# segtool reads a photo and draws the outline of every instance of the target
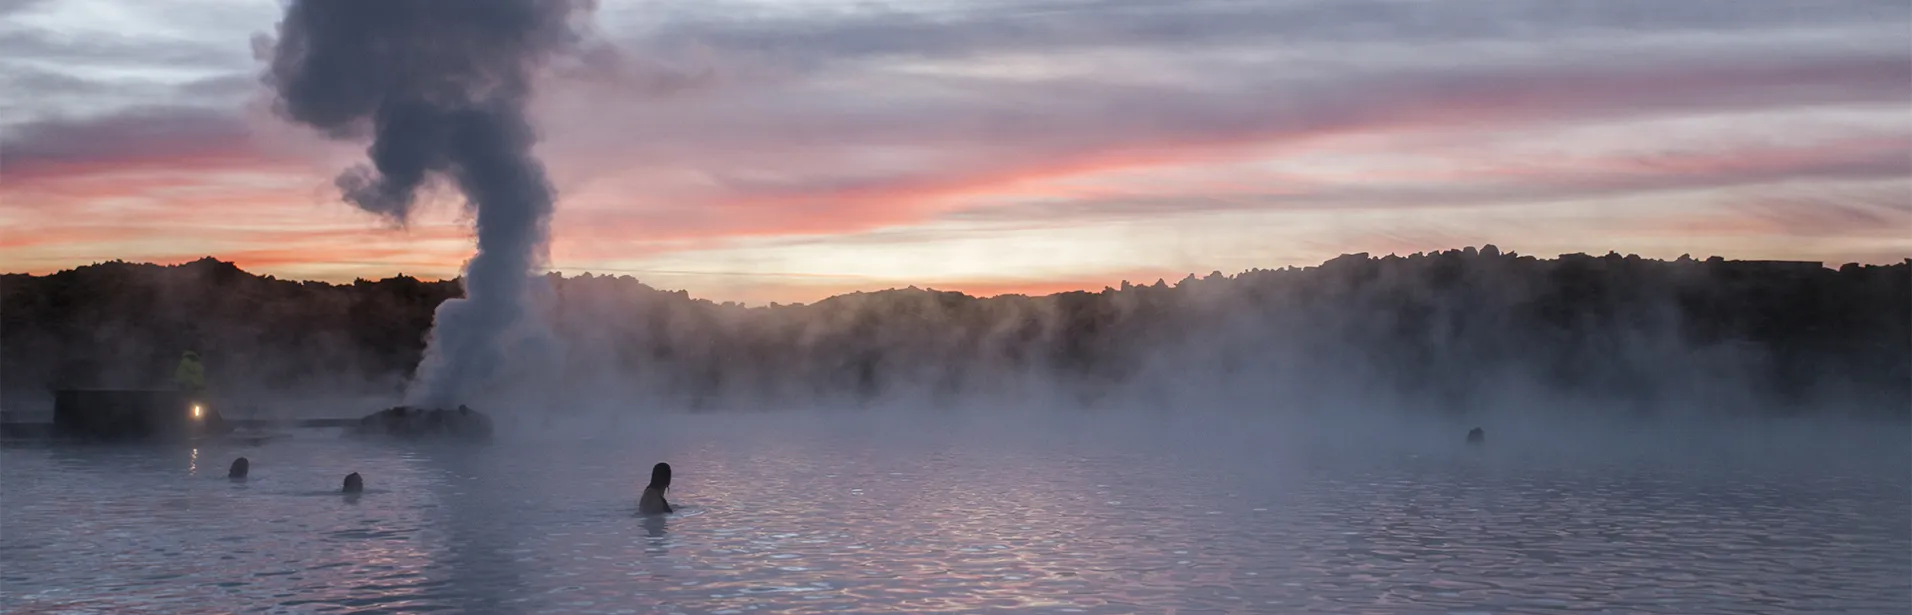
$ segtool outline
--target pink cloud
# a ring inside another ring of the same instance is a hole
[[[1378,170],[1359,185],[1225,180],[1152,192],[1069,182],[1147,170],[1199,167],[1274,155],[1307,156],[1312,148],[1356,138],[1372,142],[1399,135],[1531,128],[1543,139],[1547,126],[1747,108],[1784,108],[1901,98],[1912,92],[1903,76],[1912,66],[1902,55],[1607,67],[1494,67],[1432,74],[1378,73],[1317,82],[1249,81],[1198,91],[1058,81],[1035,84],[976,81],[977,95],[960,101],[905,101],[898,109],[779,109],[772,103],[713,105],[693,97],[586,118],[608,137],[571,143],[562,124],[545,148],[554,169],[587,164],[628,175],[562,193],[554,256],[563,261],[631,258],[689,249],[714,250],[739,237],[842,234],[926,222],[1003,201],[1042,199],[1062,203],[1059,224],[1134,195],[1156,204],[1127,210],[1156,216],[1217,206],[1212,196],[1281,196],[1281,201],[1227,198],[1227,207],[1356,207],[1408,202],[1431,206],[1614,195],[1651,190],[1715,187],[1790,177],[1901,177],[1909,140],[1896,135],[1821,144],[1515,163],[1487,159],[1434,177]],[[455,271],[464,230],[454,226],[414,228],[409,235],[379,231],[377,221],[350,211],[330,189],[329,171],[264,146],[246,126],[209,114],[146,112],[94,122],[52,122],[10,135],[0,191],[10,210],[3,219],[16,230],[0,237],[0,256],[36,263],[86,245],[110,257],[184,254],[129,247],[170,236],[252,259],[261,266],[293,267],[300,262],[426,263]],[[861,169],[863,157],[888,146],[919,157],[910,164]]]
[[[845,232],[921,222],[979,199],[1014,191],[1057,190],[1060,179],[1140,169],[1195,165],[1282,153],[1299,157],[1309,145],[1360,136],[1533,127],[1627,118],[1912,96],[1903,75],[1912,65],[1902,57],[1806,58],[1767,64],[1719,62],[1692,73],[1693,67],[1492,69],[1459,74],[1382,76],[1352,84],[1295,84],[1296,95],[1280,96],[1286,84],[1258,83],[1203,94],[1098,86],[979,84],[986,98],[1027,102],[1027,108],[923,109],[934,121],[854,114],[780,118],[768,107],[763,115],[685,115],[672,111],[635,110],[625,142],[640,144],[624,150],[587,150],[595,166],[696,169],[712,182],[687,191],[664,177],[623,190],[620,203],[581,203],[591,223],[628,222],[655,238]],[[851,167],[858,151],[895,145],[927,157],[913,168],[878,172]],[[767,158],[782,160],[777,181],[744,179]],[[555,165],[578,155],[555,143]],[[1663,165],[1685,162],[1671,158],[1650,162]]]

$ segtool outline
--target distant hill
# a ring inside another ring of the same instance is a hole
[[[985,298],[915,288],[838,296],[808,305],[743,307],[662,291],[626,277],[549,275],[542,310],[561,345],[530,353],[546,385],[604,386],[702,403],[726,400],[864,400],[903,392],[932,400],[1041,391],[1090,402],[1120,397],[1174,404],[1201,399],[1250,404],[1304,403],[1334,390],[1382,394],[1456,412],[1524,390],[1648,411],[1670,404],[1703,404],[1725,411],[1783,411],[1814,400],[1833,400],[1854,411],[1906,414],[1912,405],[1912,272],[1907,265],[1823,267],[1816,263],[1569,256],[1549,260],[1501,253],[1490,246],[1400,257],[1343,256],[1314,267],[1210,275],[1088,292]],[[164,383],[182,349],[204,354],[210,381],[265,394],[399,391],[420,359],[437,304],[460,294],[456,281],[427,282],[405,277],[338,285],[261,277],[208,257],[175,267],[112,261],[47,275],[0,275],[0,391],[15,403],[66,386],[142,386]]]

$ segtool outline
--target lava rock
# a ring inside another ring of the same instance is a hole
[[[493,430],[491,418],[460,404],[456,410],[428,409],[400,406],[386,409],[362,418],[350,433],[361,436],[380,436],[407,439],[448,438],[472,440],[485,440],[491,437]]]

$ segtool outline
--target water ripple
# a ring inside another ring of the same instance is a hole
[[[1473,459],[1393,458],[1268,472],[1220,455],[1185,454],[1169,465],[1154,455],[1077,446],[854,446],[828,438],[676,443],[655,439],[565,447],[505,443],[478,450],[406,450],[326,439],[304,439],[251,450],[254,478],[240,485],[193,475],[193,467],[234,452],[40,448],[0,450],[0,604],[9,612],[183,613],[278,612],[695,613],[1214,612],[1506,613],[1591,610],[1639,613],[1907,612],[1912,580],[1912,521],[1905,472],[1540,465]],[[658,458],[677,465],[676,516],[636,517],[634,493]],[[361,471],[376,489],[350,500],[328,490],[347,471]]]

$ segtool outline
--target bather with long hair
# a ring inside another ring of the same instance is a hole
[[[640,498],[639,505],[639,513],[647,515],[665,514],[673,512],[672,508],[665,498],[665,493],[671,482],[671,468],[668,463],[661,462],[654,465],[650,482],[645,488]]]

